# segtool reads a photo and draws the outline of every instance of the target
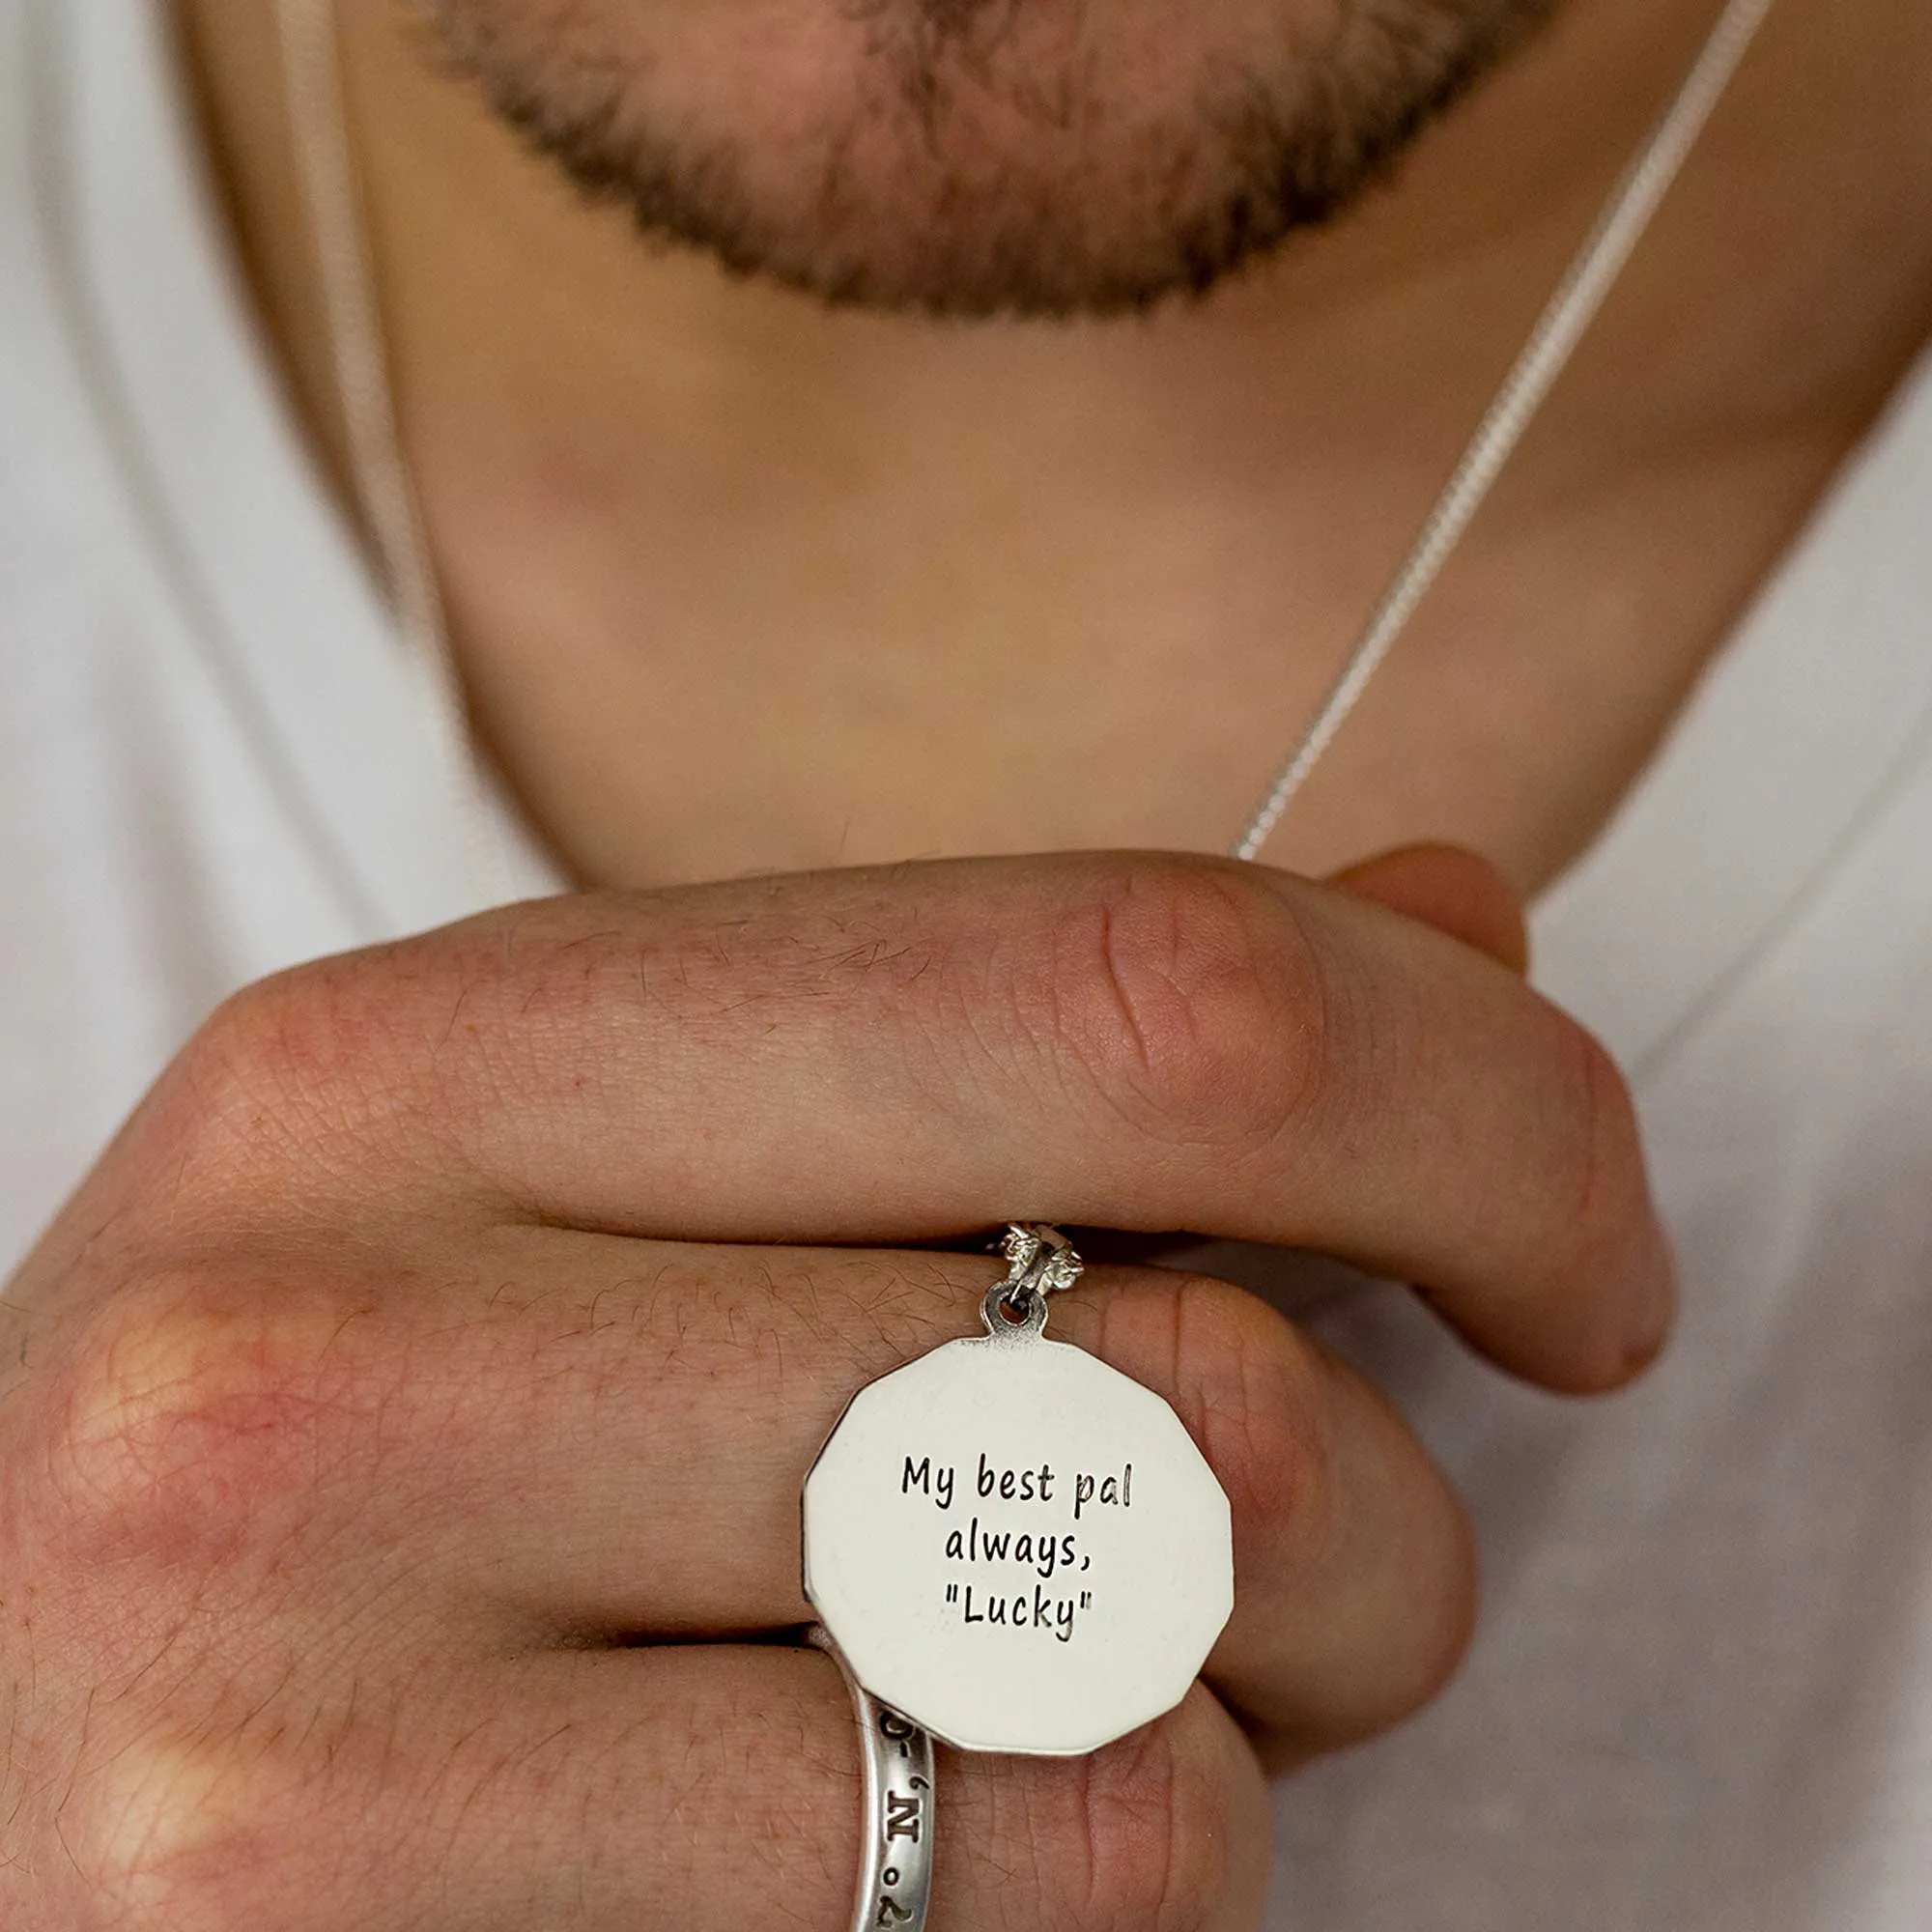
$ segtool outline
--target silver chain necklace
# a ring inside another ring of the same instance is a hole
[[[384,332],[345,106],[334,0],[276,0],[298,169],[314,242],[329,350],[355,489],[413,666],[431,746],[462,806],[469,864],[481,897],[490,903],[512,895],[507,856],[483,804],[484,786],[469,732],[454,655],[412,475],[402,445]],[[1232,851],[1238,859],[1254,861],[1348,720],[1465,533],[1610,293],[1726,90],[1770,9],[1773,0],[1728,0],[1675,97],[1638,148],[1563,275],[1363,632]]]

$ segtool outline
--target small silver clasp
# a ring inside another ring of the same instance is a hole
[[[1084,1264],[1068,1238],[1048,1224],[1009,1224],[1000,1240],[999,1251],[1009,1263],[1009,1275],[989,1291],[982,1305],[982,1317],[989,1334],[997,1338],[1036,1337],[1045,1331],[1048,1295],[1070,1288],[1084,1271]]]

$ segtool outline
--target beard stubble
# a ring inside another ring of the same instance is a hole
[[[1323,223],[1385,176],[1417,135],[1557,10],[1561,0],[1324,0],[1316,19],[1287,0],[1221,42],[1210,32],[1167,69],[1115,58],[1125,35],[1086,0],[795,0],[790,14],[835,17],[822,43],[843,50],[833,84],[787,92],[782,59],[762,95],[743,87],[757,48],[692,48],[689,30],[652,29],[650,9],[538,0],[415,0],[446,63],[480,86],[492,109],[593,200],[626,207],[644,236],[704,251],[733,272],[771,280],[836,303],[959,317],[1094,315],[1148,308],[1176,293],[1204,293],[1300,230]],[[724,54],[740,89],[706,111],[706,59]]]

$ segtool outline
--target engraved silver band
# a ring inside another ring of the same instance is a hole
[[[860,1733],[865,1784],[862,1853],[852,1932],[924,1932],[931,1893],[935,1805],[933,1745],[928,1733],[873,1698],[858,1681],[841,1652],[821,1626],[811,1627],[807,1640],[835,1659],[851,1691]]]

